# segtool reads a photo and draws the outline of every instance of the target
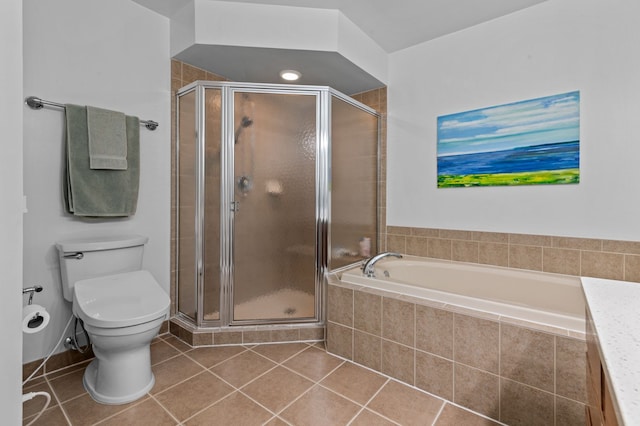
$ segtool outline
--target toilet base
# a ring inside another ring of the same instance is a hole
[[[116,397],[105,395],[96,390],[99,360],[95,358],[86,368],[83,378],[83,383],[85,388],[91,397],[97,402],[103,404],[114,405],[125,404],[136,400],[147,394],[153,387],[155,383],[155,376],[150,372],[150,381],[140,388],[133,390],[126,395],[120,395]]]

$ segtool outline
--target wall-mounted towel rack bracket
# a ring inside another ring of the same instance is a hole
[[[30,96],[25,99],[25,103],[31,108],[37,110],[44,108],[45,105],[60,108],[65,109],[65,105],[58,103],[44,100],[35,96]],[[159,123],[152,120],[140,120],[140,123],[145,125],[144,126],[148,129],[152,131],[156,129],[159,125]]]

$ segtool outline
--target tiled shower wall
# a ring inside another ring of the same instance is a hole
[[[386,154],[387,140],[387,88],[384,87],[359,94],[351,95],[352,98],[370,107],[379,112],[381,116],[380,131],[379,169],[378,182],[379,186],[378,207],[378,245],[380,251],[384,251],[386,230],[386,168],[387,158]]]
[[[176,94],[179,89],[197,80],[218,81],[228,81],[228,79],[182,62],[172,59],[171,64],[171,148],[171,257],[170,291],[171,303],[170,315],[176,314],[176,275],[177,271],[176,258],[176,192],[176,118]],[[195,235],[187,236],[183,235],[183,238],[195,238]]]

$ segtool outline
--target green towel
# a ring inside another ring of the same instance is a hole
[[[90,168],[97,169],[126,170],[128,166],[127,163],[127,146],[126,119],[124,113],[93,107],[87,106],[87,120]]]
[[[137,117],[126,116],[126,125],[128,166],[127,170],[90,170],[88,139],[87,112],[86,107],[67,104],[66,109],[66,178],[67,182],[65,196],[67,211],[77,216],[102,217],[113,217],[130,216],[136,213],[139,184],[140,157],[139,144],[139,121]]]

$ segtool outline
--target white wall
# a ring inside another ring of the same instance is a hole
[[[22,276],[22,229],[23,225],[22,208],[22,77],[22,0],[5,0],[0,3],[0,55],[3,64],[0,76],[0,121],[2,153],[0,157],[0,239],[0,270],[2,274],[0,281],[0,321],[3,325],[3,348],[0,354],[0,409],[3,424],[12,425],[20,424],[22,416],[21,391],[21,364],[22,342],[21,319],[22,311],[21,298]]]
[[[388,224],[393,225],[635,240],[640,240],[640,179],[638,175],[640,156],[640,58],[638,54],[640,3],[635,0],[549,0],[538,5],[493,21],[398,52],[390,56],[388,144]],[[577,185],[569,185],[436,189],[436,117],[443,115],[506,103],[567,92],[579,89],[581,96],[581,182]]]
[[[193,0],[193,2],[174,14],[172,21],[172,54],[176,55],[193,43],[209,45],[246,46],[253,47],[337,52],[382,82],[387,82],[387,53],[358,27],[338,10],[219,1]],[[188,15],[192,12],[196,15],[193,19]]]
[[[55,241],[80,235],[126,233],[138,233],[150,237],[145,252],[144,267],[151,271],[161,285],[169,293],[170,256],[170,85],[169,20],[129,0],[62,0],[50,1],[24,0],[24,94],[37,96],[55,102],[98,106],[157,121],[161,124],[155,132],[141,127],[141,173],[137,214],[131,218],[104,220],[85,220],[65,214],[62,202],[64,113],[58,109],[31,110],[24,107],[24,190],[28,200],[28,212],[24,218],[24,286],[43,285],[44,291],[36,295],[35,301],[48,309],[52,316],[51,324],[42,332],[24,338],[23,362],[45,357],[58,339],[70,314],[70,304],[62,296],[57,256],[54,245]]]

